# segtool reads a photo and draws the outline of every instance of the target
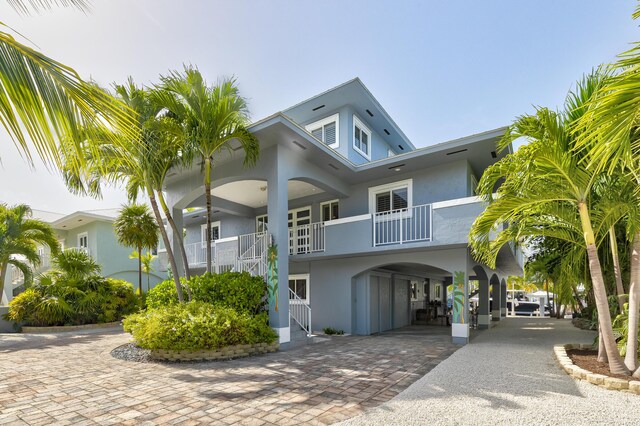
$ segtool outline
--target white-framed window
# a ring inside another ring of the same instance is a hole
[[[306,130],[319,140],[331,148],[335,148],[339,147],[339,112],[333,115],[305,126]]]
[[[412,179],[396,182],[369,188],[369,212],[373,214],[407,209],[412,207]]]
[[[371,131],[366,127],[362,121],[358,119],[355,114],[353,117],[353,146],[354,150],[362,155],[369,160],[371,159]]]
[[[388,148],[387,153],[387,157],[392,157],[396,155],[396,153],[390,148]]]
[[[77,243],[78,243],[77,247],[81,248],[88,249],[88,234],[89,233],[86,232],[78,234],[77,239]]]
[[[220,239],[220,221],[216,221],[211,223],[211,241],[214,241]],[[201,225],[201,237],[202,247],[206,247],[207,235],[207,223]]]
[[[309,274],[300,274],[298,275],[289,275],[289,289],[293,291],[302,301],[309,302]],[[293,299],[293,297],[290,293],[290,299]]]
[[[469,192],[469,196],[473,196],[477,195],[477,191],[478,181],[474,174],[470,172],[469,179],[469,187],[470,185]]]
[[[265,213],[265,215],[256,216],[256,232],[264,232],[268,231],[268,217]]]
[[[339,217],[339,202],[336,198],[336,200],[327,201],[320,204],[321,217],[321,221],[323,222],[338,219]]]

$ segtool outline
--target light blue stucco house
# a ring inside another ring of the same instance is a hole
[[[313,332],[329,326],[353,334],[367,335],[408,325],[415,321],[418,311],[435,305],[437,315],[446,315],[446,291],[455,271],[463,271],[466,278],[480,281],[479,327],[486,327],[506,314],[506,277],[522,272],[522,254],[517,246],[506,246],[500,253],[496,270],[475,262],[468,249],[468,232],[474,220],[485,207],[474,195],[475,184],[485,169],[506,154],[496,152],[496,141],[505,133],[503,128],[417,149],[359,79],[354,79],[249,126],[260,142],[261,154],[255,168],[242,167],[243,153],[239,144],[218,158],[213,169],[213,270],[245,270],[262,276],[266,270],[266,251],[270,242],[278,246],[279,298],[279,311],[270,311],[270,321],[279,334],[281,343],[289,342],[301,327]],[[185,242],[190,268],[196,273],[205,271],[205,221],[203,179],[199,164],[188,170],[172,170],[165,188],[176,222],[186,230]],[[469,334],[469,323],[452,326],[453,341],[465,343]],[[493,286],[491,312],[489,286]]]
[[[69,214],[62,214],[38,210],[33,210],[33,217],[49,223],[56,233],[60,245],[63,250],[81,250],[90,254],[102,268],[101,274],[107,277],[125,280],[132,283],[137,289],[138,281],[138,265],[137,260],[128,258],[134,249],[119,244],[114,231],[113,222],[119,213],[118,209],[93,210],[79,211]],[[14,290],[21,288],[23,282],[23,277],[19,270],[12,268],[7,275],[5,281],[5,288],[0,305],[5,305],[14,297]],[[41,263],[35,270],[36,274],[45,272],[51,268],[51,255],[48,247],[38,247]],[[159,272],[159,264],[157,260],[152,265],[153,272],[149,274],[149,281],[151,288],[166,277],[166,272]],[[146,292],[147,278],[143,273],[143,288]]]

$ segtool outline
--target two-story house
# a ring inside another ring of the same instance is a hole
[[[119,213],[117,209],[79,211],[69,214],[63,214],[37,210],[33,210],[33,217],[48,223],[54,229],[62,250],[81,250],[92,256],[102,269],[101,274],[107,277],[122,279],[132,283],[137,289],[138,277],[138,264],[136,259],[130,259],[129,256],[134,249],[120,245],[117,240],[113,226],[113,222]],[[3,304],[8,303],[14,296],[14,291],[22,287],[23,277],[19,270],[12,267],[5,279],[5,289],[2,298]],[[52,267],[51,253],[48,247],[38,247],[41,262],[33,271],[37,274],[45,272]],[[166,272],[159,272],[159,263],[155,260],[152,265],[153,272],[149,273],[149,283],[151,288],[166,277]],[[143,273],[143,289],[146,290],[147,276]]]
[[[243,270],[262,275],[266,273],[266,251],[269,244],[277,245],[279,301],[278,311],[271,309],[270,320],[284,344],[290,340],[292,330],[302,327],[308,331],[331,327],[350,333],[366,335],[409,325],[416,319],[417,309],[435,306],[434,315],[447,315],[447,290],[455,271],[464,272],[468,299],[468,279],[480,282],[479,327],[486,327],[506,314],[506,276],[521,273],[522,261],[518,247],[506,247],[501,251],[495,271],[473,260],[468,248],[469,226],[485,207],[474,195],[475,184],[486,168],[505,155],[496,151],[496,141],[505,133],[503,128],[417,149],[358,78],[357,78],[253,124],[248,128],[260,141],[260,158],[253,168],[242,167],[243,152],[238,143],[218,158],[212,170],[213,220],[212,235],[206,236],[203,178],[200,166],[170,172],[165,189],[177,223],[186,229],[185,243],[190,267],[196,274],[205,271],[205,240],[213,239],[213,270]],[[465,343],[469,336],[469,322],[452,327],[454,341]]]

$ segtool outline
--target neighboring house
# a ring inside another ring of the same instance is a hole
[[[355,79],[251,125],[250,130],[260,140],[261,152],[256,167],[242,167],[243,152],[238,143],[220,157],[213,168],[213,249],[214,271],[243,270],[259,275],[267,273],[266,250],[271,241],[278,246],[279,309],[270,311],[270,321],[280,334],[280,342],[288,342],[299,327],[315,330],[331,327],[350,333],[367,335],[405,326],[415,321],[418,314],[446,315],[447,288],[455,271],[465,272],[465,278],[480,281],[480,328],[506,314],[506,277],[522,272],[522,254],[517,246],[506,246],[500,253],[496,271],[474,261],[468,249],[468,229],[485,207],[474,195],[475,185],[485,169],[507,153],[496,152],[496,142],[506,130],[502,128],[417,150],[359,79]],[[191,271],[204,272],[206,235],[202,171],[199,164],[188,170],[174,170],[169,175],[165,188],[178,226],[186,228],[185,242]],[[453,326],[454,341],[465,343],[468,338],[468,323]],[[493,312],[489,311],[489,285],[493,285]]]
[[[122,279],[132,283],[137,290],[138,282],[138,263],[136,259],[128,259],[134,249],[120,245],[117,241],[113,226],[113,222],[119,213],[118,209],[96,210],[79,211],[67,215],[37,210],[33,210],[33,217],[48,223],[55,231],[62,250],[82,250],[91,255],[102,268],[101,274],[107,277]],[[22,288],[23,277],[18,269],[11,267],[5,282],[5,290],[2,296],[3,304],[11,300],[16,292]],[[36,275],[45,272],[53,266],[49,247],[38,247],[41,263],[35,269]],[[163,280],[166,275],[164,271],[160,272],[158,262],[153,261],[149,282],[151,287]],[[147,280],[147,275],[143,273],[143,288],[146,292]]]

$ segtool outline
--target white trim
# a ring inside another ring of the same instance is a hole
[[[365,215],[352,216],[333,220],[324,222],[325,226],[329,226],[349,223],[367,220],[370,220],[372,216],[371,214],[363,214]]]
[[[236,241],[240,238],[237,236],[233,236],[231,237],[221,238],[217,240],[215,240],[217,244],[229,242]]]
[[[372,141],[372,132],[354,113],[353,117],[352,140],[352,145],[354,150],[358,153],[363,156],[368,160],[371,161]],[[366,133],[368,137],[367,148],[367,152],[363,151],[355,145],[355,130],[356,124],[360,128],[361,132]]]
[[[396,155],[398,155],[390,148],[388,148],[387,151],[387,158],[392,157]]]
[[[89,245],[88,232],[83,232],[78,234],[77,235],[77,247],[80,248],[80,247],[89,249]],[[86,246],[82,246],[80,242],[81,238],[84,238],[82,237],[86,237]]]
[[[202,247],[205,248],[206,246],[206,239],[205,237],[207,225],[206,223],[202,224],[201,225],[201,239]],[[217,226],[218,228],[218,233],[219,237],[221,234],[221,230],[220,221],[214,221],[216,222],[211,222],[211,227],[212,229]],[[221,239],[218,239],[214,241],[218,241]]]
[[[320,140],[320,142],[331,148],[337,148],[340,146],[339,141],[340,128],[339,123],[339,112],[309,124],[304,127],[306,131],[311,134],[313,130],[317,129],[333,122],[335,122],[336,128],[336,142],[330,145],[326,145],[324,141]]]
[[[480,203],[485,201],[481,197],[477,196],[471,196],[473,197],[468,197],[449,200],[437,202],[432,203],[432,209],[437,209],[451,207],[468,204]],[[493,198],[498,198],[497,194],[493,194]]]
[[[456,337],[468,339],[469,337],[469,324],[452,323],[452,337]]]
[[[274,329],[278,335],[279,337],[279,343],[281,344],[290,342],[290,328],[288,325],[287,327],[275,328],[274,326]]]
[[[308,304],[310,299],[310,293],[309,295],[310,285],[310,274],[294,274],[288,276],[288,280],[299,280],[304,279],[306,282],[306,288],[305,295],[306,293],[306,298],[302,299],[301,297],[300,299]]]
[[[413,202],[412,179],[406,179],[408,180],[398,181],[386,184],[368,188],[369,202],[369,211],[372,215],[376,213],[375,208],[375,196],[382,192],[387,192],[405,187],[407,188],[407,209],[413,208]]]
[[[331,200],[320,203],[320,221],[323,222],[331,222],[329,221],[324,221],[322,216],[323,214],[323,207],[328,204],[330,206],[330,210],[331,208],[331,206],[330,205],[334,203],[338,203],[338,210],[340,209],[339,200],[340,199],[333,199],[335,200]],[[337,220],[339,219],[335,219],[333,220]],[[331,214],[331,210],[330,211]]]

